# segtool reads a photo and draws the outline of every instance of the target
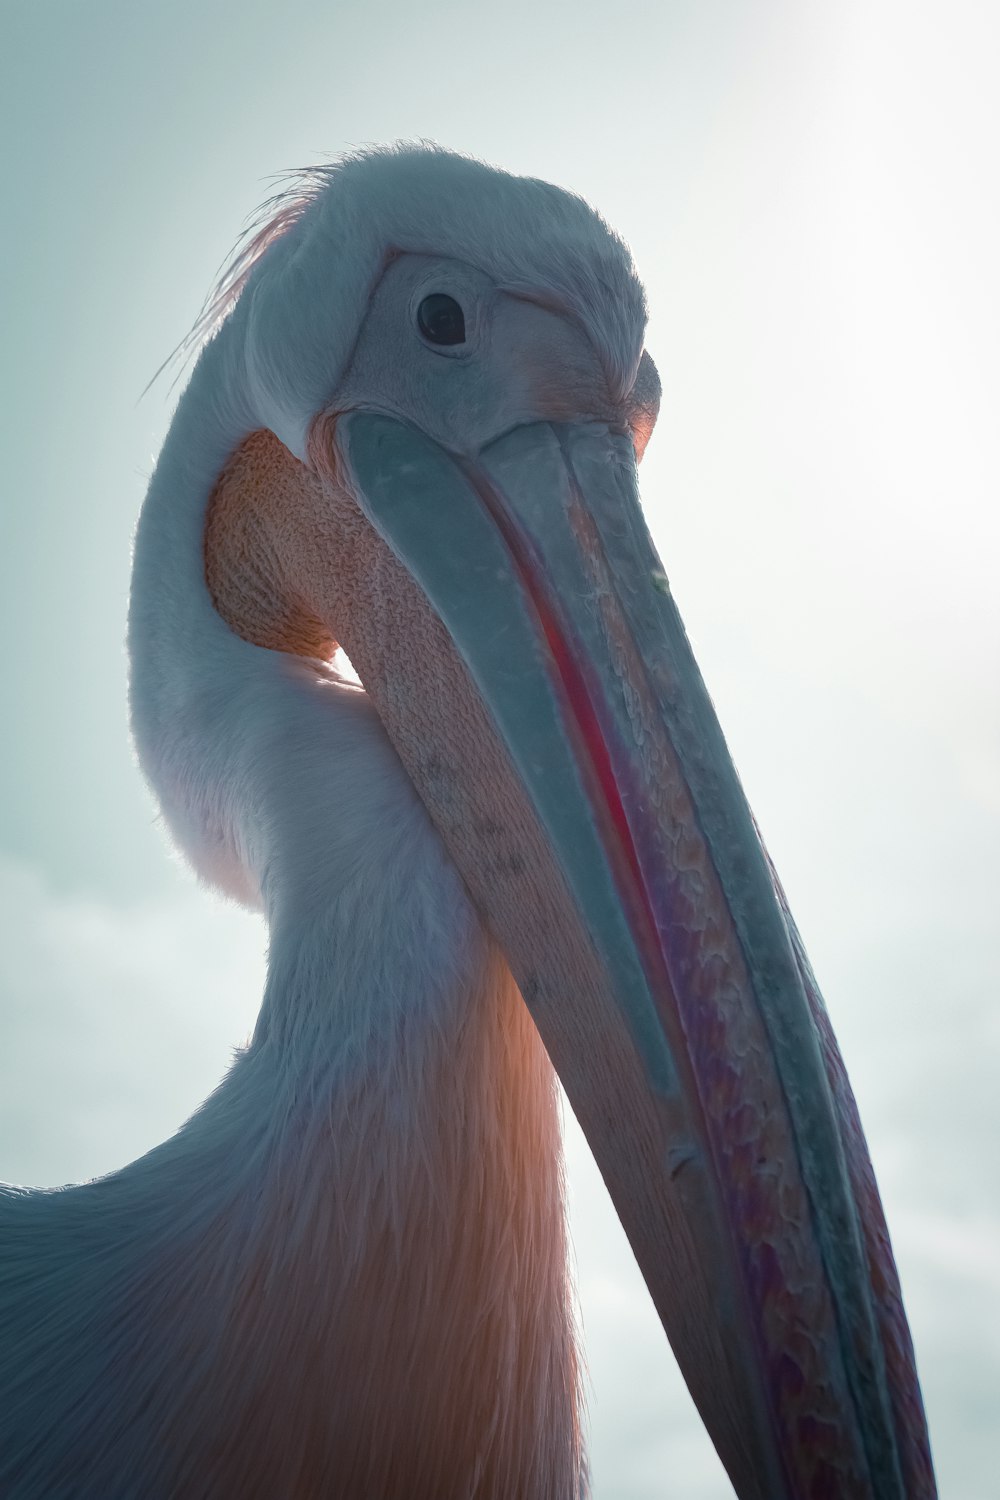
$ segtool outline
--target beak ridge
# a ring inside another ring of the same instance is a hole
[[[437,613],[512,765],[530,817],[554,855],[575,909],[573,941],[593,967],[597,1027],[557,966],[547,974],[520,925],[512,925],[469,849],[474,790],[463,814],[460,790],[428,784],[418,753],[403,757],[426,804],[454,849],[471,891],[496,932],[601,1168],[693,1395],[740,1496],[762,1500],[901,1500],[934,1495],[919,1400],[911,1353],[887,1365],[883,1340],[899,1345],[897,1321],[887,1323],[872,1287],[872,1247],[884,1231],[859,1225],[878,1200],[861,1130],[840,1096],[842,1065],[640,511],[631,440],[600,425],[521,427],[493,443],[474,460],[454,458],[418,432],[383,417],[357,413],[338,421],[338,441],[361,508]],[[915,1392],[917,1421],[906,1423],[907,1390]],[[886,1238],[879,1268],[894,1272]]]

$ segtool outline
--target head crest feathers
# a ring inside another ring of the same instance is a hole
[[[625,392],[631,387],[641,352],[646,316],[645,296],[625,243],[581,197],[538,179],[517,176],[426,142],[402,143],[359,149],[330,163],[294,171],[251,220],[178,354],[186,355],[210,341],[228,321],[243,332],[249,394],[261,420],[303,457],[308,423],[324,407],[348,361],[372,292],[390,256],[403,252],[444,255],[476,265],[505,290],[546,300],[582,322],[595,344],[611,384]]]

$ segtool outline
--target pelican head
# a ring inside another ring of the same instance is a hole
[[[131,638],[135,732],[142,760],[177,837],[204,873],[239,895],[260,879],[253,832],[188,764],[192,727],[214,735],[219,695],[253,692],[253,662],[269,651],[316,662],[343,646],[484,927],[501,950],[597,1161],[697,1406],[741,1498],[926,1497],[934,1493],[919,1390],[892,1256],[859,1120],[817,986],[741,789],[640,507],[636,470],[658,414],[659,378],[644,345],[645,297],[626,246],[579,197],[434,148],[365,151],[313,175],[300,195],[283,200],[237,262],[205,318],[212,332],[177,414],[138,538]]]

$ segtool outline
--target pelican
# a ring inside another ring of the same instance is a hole
[[[578,1350],[568,1272],[556,1075],[580,1120],[699,1410],[741,1500],[927,1500],[935,1491],[919,1387],[891,1249],[858,1116],[815,980],[742,793],[639,506],[636,468],[656,420],[660,382],[644,345],[645,297],[626,245],[580,197],[428,145],[367,149],[310,172],[274,201],[231,264],[199,325],[203,348],[172,423],[137,525],[129,629],[132,727],[140,761],[174,840],[202,879],[267,916],[268,976],[254,1035],[218,1088],[175,1136],[117,1174],[58,1191],[6,1189],[0,1217],[0,1494],[10,1500],[577,1500],[587,1493]],[[363,686],[338,668],[343,647]]]

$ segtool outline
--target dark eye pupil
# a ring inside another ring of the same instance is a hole
[[[458,301],[445,294],[435,293],[424,298],[418,308],[417,320],[420,331],[429,342],[440,345],[456,345],[464,342],[466,338],[464,316]]]

